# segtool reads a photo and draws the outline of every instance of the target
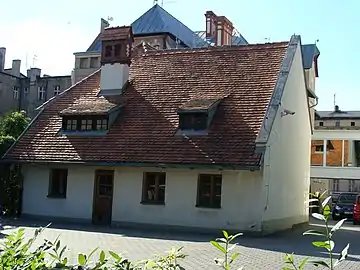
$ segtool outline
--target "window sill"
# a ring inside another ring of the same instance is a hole
[[[61,135],[74,136],[105,136],[107,134],[108,130],[97,131],[93,130],[87,131],[82,131],[78,130],[74,131],[68,131],[62,130],[58,133]]]
[[[221,209],[221,206],[217,207],[207,206],[195,205],[196,208],[203,209],[207,209],[212,210],[213,209],[214,210]]]
[[[52,199],[66,199],[66,196],[60,195],[53,195],[49,194],[48,196],[47,194],[47,198]]]
[[[140,203],[144,205],[165,205],[165,202],[160,202],[146,201],[141,201]]]

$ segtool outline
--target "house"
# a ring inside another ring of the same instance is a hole
[[[312,142],[311,155],[311,189],[315,192],[329,190],[330,193],[347,192],[360,192],[360,179],[359,175],[360,159],[360,111],[348,111],[342,110],[336,104],[333,111],[316,111],[315,116],[315,130]]]
[[[27,74],[25,75],[20,72],[21,68],[21,60],[15,59],[12,62],[12,67],[6,69],[5,64],[6,48],[2,47],[0,49],[0,117],[8,112],[18,110],[25,110],[28,114],[29,117],[34,117],[38,113],[34,110],[44,102],[71,86],[71,76],[53,76],[45,75],[41,76],[41,69],[37,68],[31,68],[27,70]]]
[[[53,220],[60,219],[126,226],[164,226],[172,228],[211,230],[223,229],[266,234],[308,222],[308,211],[304,202],[308,199],[310,180],[310,166],[311,120],[303,65],[300,36],[294,36],[287,42],[218,47],[136,51],[131,27],[106,28],[102,35],[101,68],[46,103],[24,133],[5,155],[2,161],[21,164],[23,180],[23,215]]]

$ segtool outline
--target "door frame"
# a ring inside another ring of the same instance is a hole
[[[97,179],[99,175],[111,175],[112,177],[112,191],[110,201],[110,217],[109,224],[105,224],[107,225],[111,225],[112,221],[113,200],[114,194],[114,178],[115,172],[116,171],[112,170],[97,169],[94,173],[94,183],[93,198],[92,217],[92,224],[94,224],[96,225],[95,219],[96,205],[96,201],[98,193],[98,183]]]

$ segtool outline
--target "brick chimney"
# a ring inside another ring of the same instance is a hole
[[[101,62],[100,95],[105,96],[109,96],[118,95],[122,93],[123,86],[126,84],[129,78],[129,72],[133,48],[133,34],[131,26],[124,26],[122,27],[118,27],[106,28],[101,35],[102,48],[101,55]]]
[[[213,12],[208,10],[205,14],[206,20],[206,38],[210,38],[214,40],[216,46],[231,45],[232,43],[232,35],[234,28],[232,22],[224,16],[218,16]]]

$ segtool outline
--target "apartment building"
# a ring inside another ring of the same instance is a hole
[[[2,47],[0,50],[0,117],[8,112],[16,110],[25,110],[28,114],[29,117],[33,118],[37,113],[35,109],[50,98],[57,95],[71,86],[71,76],[58,76],[42,75],[40,68],[29,68],[26,75],[21,72],[21,60],[13,59],[11,68],[5,68],[6,48]]]
[[[315,131],[313,137],[311,151],[312,178],[311,187],[313,191],[321,191],[326,189],[333,193],[351,191],[360,192],[360,111],[349,111],[341,110],[337,104],[332,111],[316,111],[315,116]]]

